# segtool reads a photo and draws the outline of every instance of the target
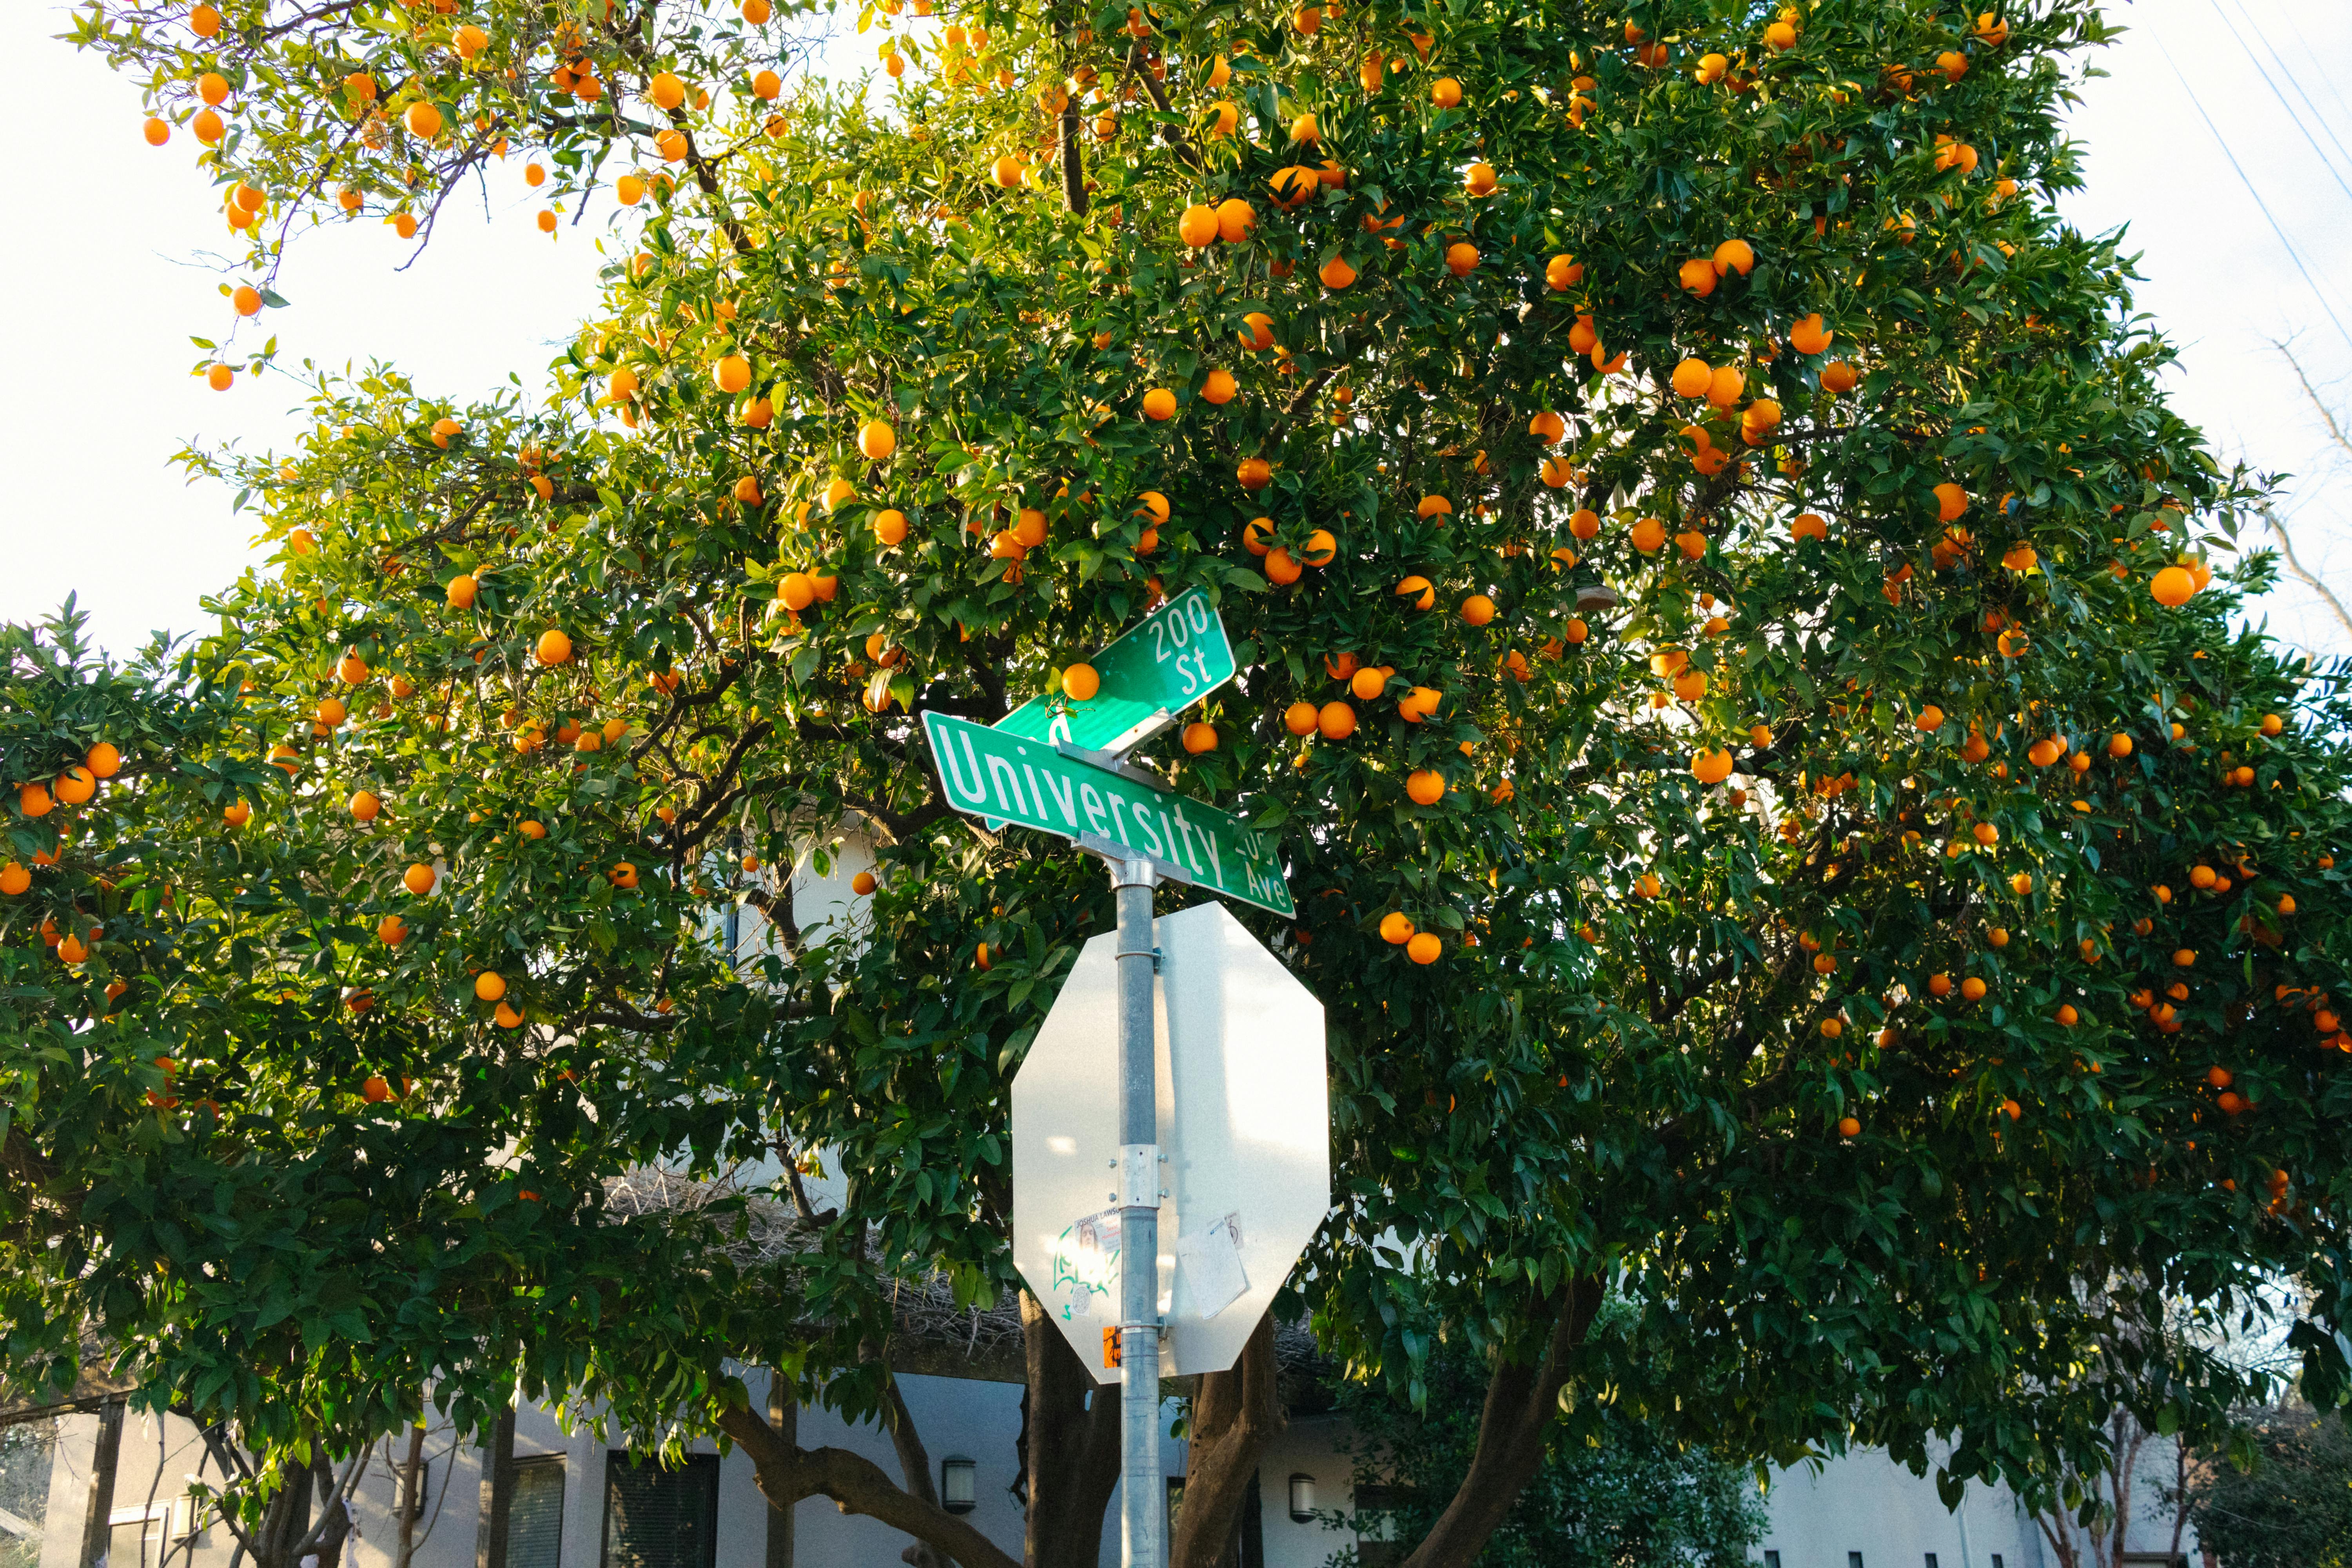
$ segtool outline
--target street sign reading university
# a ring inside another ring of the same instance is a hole
[[[1034,740],[1066,739],[1087,749],[1116,753],[1130,749],[1172,721],[1173,716],[1233,678],[1235,668],[1232,647],[1203,588],[1187,589],[1106,647],[1090,661],[1101,682],[1095,697],[1076,703],[1056,695],[1032,698],[994,727],[1001,731]]]
[[[1075,840],[1087,836],[1171,864],[1207,889],[1286,916],[1296,913],[1272,841],[1226,812],[1058,752],[1052,743],[928,710],[920,715],[950,806],[972,816],[1014,823]]]

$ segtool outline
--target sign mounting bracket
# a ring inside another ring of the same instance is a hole
[[[1174,862],[1090,833],[1078,835],[1073,841],[1076,847],[1112,862],[1132,862],[1148,866],[1154,881],[1166,881],[1188,886],[1195,884],[1197,879],[1190,870]]]
[[[1106,743],[1102,749],[1104,752],[1116,757],[1123,757],[1126,752],[1148,741],[1174,723],[1177,716],[1165,707],[1161,707]]]
[[[1148,787],[1164,791],[1169,787],[1167,782],[1147,769],[1128,762],[1115,750],[1096,751],[1080,746],[1066,739],[1056,737],[1053,742],[1054,750],[1060,754],[1114,773]]]

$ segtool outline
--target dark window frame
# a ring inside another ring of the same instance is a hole
[[[623,1563],[615,1560],[614,1531],[616,1489],[623,1476],[646,1469],[683,1479],[707,1477],[698,1483],[704,1489],[707,1500],[705,1538],[690,1563],[673,1561],[663,1568],[716,1568],[720,1461],[717,1455],[690,1454],[681,1467],[664,1466],[656,1458],[635,1456],[626,1450],[614,1449],[606,1455],[598,1568],[641,1568],[637,1559]]]
[[[516,1456],[511,1464],[513,1480],[509,1500],[508,1568],[515,1568],[518,1559],[515,1536],[516,1505],[521,1495],[524,1476],[552,1473],[557,1479],[557,1502],[554,1519],[554,1559],[551,1568],[561,1568],[563,1561],[562,1544],[565,1510],[569,1502],[569,1456],[559,1453]]]

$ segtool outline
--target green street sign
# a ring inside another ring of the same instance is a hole
[[[1203,589],[1188,589],[1106,647],[1090,661],[1101,681],[1096,696],[1081,703],[1057,694],[1033,698],[994,726],[1007,733],[1048,742],[1062,738],[1087,750],[1120,753],[1150,738],[1183,710],[1234,677],[1235,667],[1231,643]]]
[[[1118,771],[1064,753],[1050,741],[1017,735],[936,711],[920,714],[948,803],[959,811],[991,821],[1013,823],[1071,839],[1085,848],[1150,858],[1166,874],[1285,916],[1296,913],[1272,841],[1228,813],[1139,780],[1140,770]]]

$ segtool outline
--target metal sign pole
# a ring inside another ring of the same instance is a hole
[[[1160,1327],[1157,1305],[1158,1215],[1160,1197],[1160,1152],[1156,1141],[1155,952],[1152,900],[1158,876],[1150,858],[1108,858],[1117,905],[1117,1037],[1119,1058],[1120,1194],[1120,1348],[1122,1442],[1122,1562],[1125,1568],[1161,1568],[1166,1561],[1164,1484],[1160,1448]]]

